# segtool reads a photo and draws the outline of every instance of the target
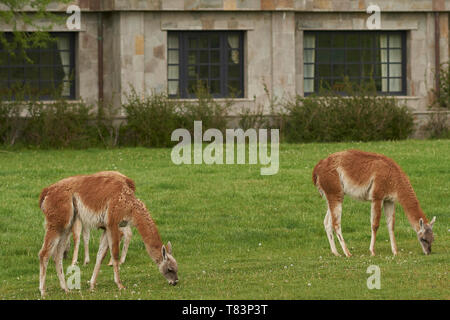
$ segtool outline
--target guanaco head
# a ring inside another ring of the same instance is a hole
[[[422,247],[424,253],[427,255],[431,253],[431,246],[434,239],[433,231],[432,230],[436,217],[433,217],[433,218],[430,223],[424,223],[423,219],[421,218],[420,217],[419,224],[420,228],[418,232],[417,233],[418,239]]]
[[[163,259],[159,266],[159,269],[162,275],[168,280],[169,284],[173,285],[175,286],[178,282],[178,278],[177,274],[178,270],[177,262],[176,261],[172,255],[172,246],[170,240],[167,244],[167,248],[163,245],[161,249],[162,257]]]

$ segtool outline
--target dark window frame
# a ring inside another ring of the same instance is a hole
[[[305,96],[311,95],[319,93],[321,80],[335,80],[343,78],[334,74],[333,65],[339,65],[333,58],[337,57],[333,54],[333,50],[342,50],[345,56],[344,60],[346,59],[348,50],[369,50],[361,45],[361,34],[369,34],[372,36],[371,59],[372,66],[383,63],[377,61],[375,57],[380,48],[375,45],[377,36],[383,35],[387,35],[387,52],[391,49],[401,49],[401,62],[390,62],[390,55],[387,54],[387,77],[378,76],[366,77],[362,75],[364,65],[368,64],[361,60],[355,63],[350,63],[346,62],[341,64],[344,65],[344,69],[347,74],[347,66],[355,65],[359,65],[359,76],[355,77],[349,77],[351,81],[359,79],[359,83],[363,80],[377,79],[378,80],[386,79],[388,89],[385,92],[376,90],[378,95],[399,96],[403,96],[407,95],[407,79],[406,75],[407,69],[407,54],[406,31],[349,31],[343,30],[335,31],[322,30],[318,31],[305,31],[304,34],[315,35],[315,48],[304,48],[303,54],[307,50],[314,50],[315,58],[314,63],[303,63],[304,66],[309,64],[314,65],[314,77],[304,77],[304,80],[313,79],[314,83],[314,92],[304,92]],[[344,49],[337,49],[332,46],[326,47],[318,47],[318,35],[331,35],[330,43],[333,43],[334,37],[342,34],[349,35],[358,35],[359,39],[359,46],[355,47],[349,47],[346,42]],[[391,34],[398,34],[401,38],[401,48],[389,46],[389,39]],[[330,53],[330,59],[329,63],[320,63],[318,57],[318,50],[328,50]],[[401,77],[389,77],[390,70],[389,65],[401,64]],[[318,75],[319,65],[330,65],[331,77],[321,77]],[[390,91],[390,79],[401,79],[402,82],[400,91]],[[345,92],[335,91],[339,94],[345,95]]]
[[[69,66],[71,78],[65,82],[70,82],[70,94],[62,97],[63,98],[71,100],[76,100],[76,87],[77,83],[76,78],[76,34],[72,32],[48,32],[53,37],[57,37],[63,35],[69,39],[69,50],[62,50],[51,48],[29,48],[25,50],[27,55],[30,53],[39,53],[40,56],[45,53],[49,53],[53,55],[52,59],[56,59],[60,51],[69,52]],[[24,83],[31,80],[27,79],[27,69],[32,65],[25,61],[21,64],[17,64],[11,65],[12,56],[8,55],[8,62],[1,62],[0,67],[8,70],[8,79],[0,79],[1,80],[8,83],[8,88],[12,89],[14,84],[19,83],[25,84]],[[39,79],[32,81],[38,84],[40,91],[42,87],[42,84],[54,83],[55,87],[63,83],[55,80],[41,78],[41,73],[40,68],[53,68],[55,69],[59,66],[55,64],[44,64],[40,62],[32,66],[39,68]],[[11,70],[17,68],[24,68],[24,74],[22,79],[13,79]],[[44,94],[39,96],[38,99],[44,101],[48,101],[55,98],[51,95]],[[6,39],[12,37],[12,32],[5,32]],[[7,51],[0,47],[0,53]],[[58,65],[61,67],[66,65]]]
[[[228,86],[228,81],[235,81],[239,83],[238,93],[232,98],[243,98],[245,93],[244,90],[244,32],[231,30],[227,31],[221,31],[169,31],[168,34],[178,36],[178,49],[173,49],[168,46],[168,57],[171,51],[178,51],[178,64],[174,63],[169,63],[169,57],[167,64],[168,70],[170,66],[179,66],[179,72],[178,79],[173,79],[169,78],[169,71],[168,72],[168,82],[173,81],[178,81],[178,95],[168,94],[170,98],[192,99],[196,98],[195,94],[188,92],[189,87],[188,82],[189,80],[193,81],[193,78],[189,78],[188,73],[188,67],[195,67],[198,75],[200,66],[208,66],[208,74],[207,81],[219,81],[220,92],[211,94],[213,98],[229,98],[231,93]],[[200,38],[206,35],[219,35],[219,47],[211,48],[210,43],[208,48],[204,48],[190,49],[188,43],[189,39],[196,38],[198,42]],[[238,51],[239,55],[239,61],[238,65],[239,73],[239,77],[230,77],[228,70],[228,59],[230,51]],[[238,35],[238,49],[227,48],[227,37],[233,34]],[[197,52],[197,60],[195,64],[189,64],[188,57],[190,51]],[[219,63],[211,63],[211,52],[219,50]],[[208,52],[209,61],[205,63],[200,62],[199,57],[201,52]],[[212,77],[211,66],[218,66],[220,70],[218,77]]]

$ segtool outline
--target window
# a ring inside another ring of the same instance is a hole
[[[50,33],[56,41],[48,41],[45,46],[37,48],[29,48],[25,50],[26,56],[25,58],[21,50],[15,50],[13,55],[0,45],[0,95],[2,98],[9,97],[19,90],[24,90],[30,94],[43,100],[50,99],[56,95],[73,100],[75,96],[74,63],[74,33]],[[6,40],[11,39],[12,34],[6,33]]]
[[[199,84],[207,88],[209,93],[215,98],[228,97],[243,97],[243,36],[242,32],[226,32],[205,31],[201,32],[168,32],[168,93],[170,97],[189,98],[195,98],[195,93]]]
[[[394,95],[406,95],[406,38],[404,32],[384,32],[362,31],[358,32],[350,31],[337,32],[317,31],[317,32],[304,32],[304,94],[318,93],[320,88],[329,88],[338,93],[343,94],[343,81],[345,76],[353,83],[362,84],[373,81],[379,94]]]

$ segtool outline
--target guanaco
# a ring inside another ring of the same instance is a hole
[[[431,246],[434,239],[432,228],[436,220],[435,216],[429,223],[420,205],[409,179],[397,163],[384,155],[356,150],[348,150],[335,153],[317,163],[313,170],[312,179],[320,194],[326,199],[328,207],[324,222],[325,231],[333,254],[339,256],[334,242],[333,229],[338,239],[343,251],[347,257],[351,256],[343,237],[341,228],[342,203],[345,194],[362,201],[371,201],[371,236],[370,249],[371,255],[375,255],[375,241],[381,215],[381,210],[383,206],[386,217],[392,252],[397,256],[397,247],[394,235],[395,211],[395,201],[401,204],[412,227],[416,231],[418,239],[423,251],[427,255],[431,253]]]
[[[54,260],[61,288],[68,293],[63,270],[63,254],[74,222],[79,219],[84,227],[90,228],[95,227],[104,229],[101,239],[94,269],[90,282],[90,290],[94,289],[98,273],[102,262],[109,247],[113,263],[114,280],[119,289],[124,289],[119,276],[119,252],[120,232],[119,228],[130,224],[135,226],[140,234],[150,257],[157,265],[161,274],[166,278],[170,285],[178,284],[178,265],[172,254],[172,246],[169,241],[166,247],[162,242],[155,223],[151,217],[144,203],[135,197],[134,190],[134,182],[129,178],[118,172],[112,171],[105,171],[94,174],[74,176],[61,180],[42,190],[39,201],[39,205],[45,216],[46,222],[46,231],[43,244],[39,253],[40,265],[40,283],[39,288],[42,296],[45,296],[45,283],[48,261],[51,255]]]

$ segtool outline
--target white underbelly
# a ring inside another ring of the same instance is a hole
[[[77,209],[77,213],[78,217],[81,221],[84,227],[91,229],[92,228],[97,228],[106,227],[107,223],[107,208],[99,212],[94,211],[84,205],[84,204],[79,197],[75,196],[75,198]]]

